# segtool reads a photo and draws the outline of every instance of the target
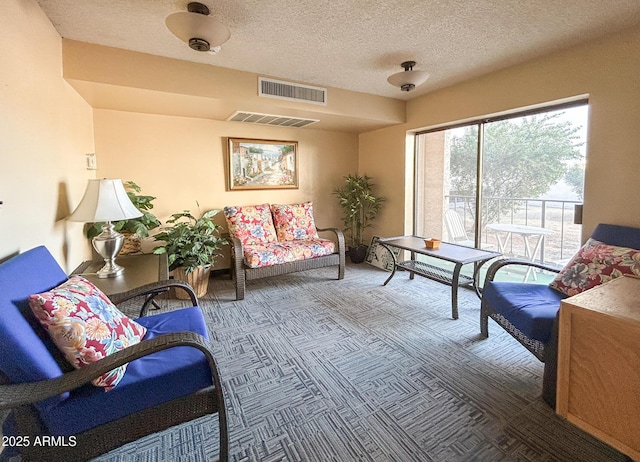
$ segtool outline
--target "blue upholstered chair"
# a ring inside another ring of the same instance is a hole
[[[496,274],[500,269],[513,265],[519,265],[541,269],[559,274],[559,269],[519,259],[504,259],[493,263],[488,269],[482,294],[480,325],[482,337],[488,337],[488,318],[492,319],[515,338],[541,361],[545,363],[542,396],[549,405],[555,407],[558,323],[557,318],[561,300],[569,296],[547,285],[518,282],[504,282],[494,281]],[[640,229],[631,227],[606,224],[599,224],[594,231],[591,238],[606,244],[633,249],[640,249]]]
[[[62,356],[29,308],[28,297],[32,294],[48,291],[66,281],[68,277],[45,247],[38,247],[0,263],[0,385],[0,410],[10,409],[11,413],[4,426],[4,434],[19,436],[29,444],[20,448],[26,458],[36,460],[86,460],[146,435],[201,416],[217,413],[220,435],[220,460],[228,459],[228,438],[224,399],[217,367],[212,354],[205,322],[196,297],[188,285],[177,281],[168,281],[163,285],[146,286],[129,294],[128,300],[138,300],[137,296],[158,293],[170,286],[181,287],[189,292],[193,307],[134,319],[147,329],[142,341],[79,369],[74,369]],[[122,380],[110,391],[91,385],[91,380],[123,364],[129,364]],[[48,445],[34,443],[48,441]],[[42,436],[56,438],[43,440]]]

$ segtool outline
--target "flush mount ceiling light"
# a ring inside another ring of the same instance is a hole
[[[220,50],[219,46],[227,41],[230,37],[230,31],[228,27],[209,15],[209,9],[206,5],[196,2],[190,2],[187,7],[188,11],[178,12],[172,14],[167,17],[165,22],[168,29],[181,40],[189,45],[193,50],[206,52],[209,51],[215,53]]]
[[[428,79],[429,75],[426,71],[414,71],[412,67],[416,65],[416,61],[404,61],[401,65],[405,70],[392,75],[387,79],[389,83],[395,86],[400,87],[402,91],[410,91],[422,84]]]

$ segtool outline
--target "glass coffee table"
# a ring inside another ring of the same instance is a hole
[[[410,279],[414,279],[415,274],[446,284],[451,286],[452,310],[452,319],[458,319],[458,287],[463,286],[471,286],[479,296],[480,292],[477,280],[481,266],[489,260],[502,256],[501,253],[478,249],[445,242],[441,243],[438,249],[431,249],[426,247],[424,238],[416,236],[397,236],[399,237],[382,238],[378,241],[381,245],[388,249],[393,259],[393,270],[383,285],[387,285],[395,275],[397,268],[410,272]],[[438,267],[416,259],[417,254],[424,255],[453,263],[455,265],[453,270]],[[392,247],[410,252],[410,260],[398,261],[395,254],[391,249]],[[474,262],[473,278],[460,273],[463,266]]]

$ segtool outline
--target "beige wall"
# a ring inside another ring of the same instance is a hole
[[[71,270],[90,253],[86,240],[80,238],[82,225],[64,222],[64,217],[80,200],[88,178],[93,178],[95,172],[85,170],[85,154],[94,150],[91,108],[62,77],[61,39],[49,21],[33,0],[5,0],[0,3],[0,172],[0,201],[5,202],[0,207],[0,258],[41,245],[46,245],[59,262],[67,271]]]
[[[407,124],[376,131],[360,135],[359,170],[373,172],[389,198],[384,222],[380,223],[376,232],[387,236],[411,231],[411,227],[402,229],[410,211],[403,210],[405,185],[404,180],[405,165],[404,134],[409,131],[573,97],[580,95],[589,95],[590,113],[585,189],[583,238],[589,235],[597,223],[604,222],[640,227],[640,195],[637,190],[640,161],[640,31],[634,29],[613,36],[447,88],[409,102],[407,108]]]
[[[410,197],[404,187],[409,185],[405,180],[405,148],[406,128],[402,125],[365,134],[361,134],[359,138],[359,170],[361,174],[365,173],[373,178],[372,182],[376,185],[374,191],[385,198],[385,203],[372,227],[365,232],[365,243],[374,235],[391,236],[404,234],[404,219],[408,215],[405,210],[405,197]]]
[[[95,110],[95,139],[99,177],[115,177],[134,181],[143,188],[143,193],[156,196],[153,212],[163,221],[173,213],[188,209],[195,213],[197,209],[196,200],[200,205],[200,210],[219,209],[227,205],[244,205],[264,203],[291,203],[313,200],[316,223],[321,227],[342,227],[336,198],[330,193],[333,188],[341,185],[343,175],[357,171],[358,137],[354,134],[307,129],[281,128],[175,116],[155,115],[109,110]],[[227,191],[225,173],[226,137],[289,140],[298,141],[299,189]],[[225,226],[224,218],[220,215],[219,223]]]

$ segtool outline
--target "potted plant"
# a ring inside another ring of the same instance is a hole
[[[140,239],[148,237],[149,231],[160,226],[161,222],[149,210],[153,208],[153,201],[157,198],[153,196],[141,195],[141,189],[134,181],[126,181],[125,188],[130,201],[143,213],[142,217],[114,222],[114,229],[125,236],[125,241],[120,253],[122,255],[139,252],[141,245]],[[86,229],[86,236],[90,239],[100,234],[104,224],[103,222],[89,223]]]
[[[175,279],[185,281],[191,285],[198,296],[206,295],[211,267],[215,257],[219,255],[217,251],[228,242],[219,236],[222,227],[214,223],[213,217],[221,211],[214,209],[203,214],[201,218],[195,218],[188,209],[180,213],[175,213],[166,222],[173,225],[165,228],[154,236],[155,241],[163,241],[163,244],[154,249],[153,254],[167,254],[169,269]],[[176,293],[177,298],[186,297],[181,290]]]
[[[363,241],[363,230],[372,226],[372,222],[378,214],[385,199],[374,195],[372,190],[374,186],[371,182],[371,177],[366,175],[350,174],[345,177],[345,186],[333,189],[333,193],[337,195],[343,214],[343,226],[347,241],[348,253],[352,262],[361,263],[366,258],[367,247]]]

